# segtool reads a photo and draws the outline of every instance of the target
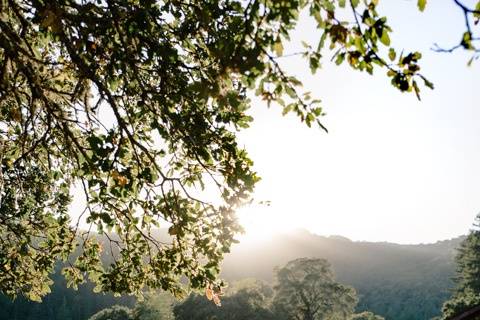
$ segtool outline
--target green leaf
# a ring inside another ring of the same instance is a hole
[[[434,89],[434,84],[427,79],[426,78],[422,78],[423,82],[424,80],[424,85],[431,89]]]
[[[418,100],[420,101],[421,99],[420,94],[420,90],[418,86],[416,81],[413,81],[412,84],[414,91]]]
[[[473,56],[468,60],[467,65],[469,67],[471,67],[474,60],[475,56]]]
[[[418,0],[417,5],[419,9],[419,10],[423,12],[426,6],[427,0]]]
[[[390,38],[387,31],[384,28],[382,34],[382,35],[380,39],[380,40],[385,46],[389,46],[390,44]]]
[[[392,48],[390,48],[389,51],[388,55],[390,60],[393,61],[394,61],[396,57],[396,53],[394,49]]]
[[[474,49],[473,45],[472,44],[472,36],[471,32],[467,31],[465,32],[464,32],[461,43],[462,47],[468,50],[470,50]]]
[[[282,42],[280,38],[279,37],[273,46],[273,49],[276,55],[278,56],[282,56],[283,54],[283,50],[284,50]]]
[[[342,64],[345,58],[345,53],[340,53],[336,55],[335,63],[338,65]]]
[[[327,32],[323,32],[321,37],[320,38],[317,48],[317,52],[320,52],[321,50],[324,46],[327,36]]]

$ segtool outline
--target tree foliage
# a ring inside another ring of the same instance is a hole
[[[457,275],[454,279],[456,285],[452,297],[444,303],[442,311],[442,319],[449,319],[475,306],[480,305],[480,215],[477,215],[476,220],[475,227],[460,245],[456,258],[457,270]]]
[[[316,320],[329,318],[334,319],[338,318],[343,319],[352,314],[357,302],[356,293],[354,289],[336,282],[332,273],[330,265],[325,259],[313,259],[301,258],[289,262],[286,266],[277,270],[277,282],[273,304],[275,312],[286,319],[305,320]]]
[[[179,280],[184,275],[192,289],[212,287],[217,293],[223,284],[217,280],[219,263],[241,229],[234,214],[236,208],[249,199],[258,178],[246,151],[237,144],[235,132],[249,125],[247,90],[253,90],[266,101],[279,104],[285,113],[292,112],[309,126],[316,124],[325,129],[319,119],[323,114],[320,102],[301,90],[301,82],[283,71],[277,59],[283,55],[283,44],[296,24],[301,10],[308,10],[319,28],[318,41],[306,44],[303,54],[313,73],[319,69],[325,50],[332,50],[336,64],[346,63],[354,69],[372,73],[375,66],[387,69],[393,85],[402,91],[413,91],[419,96],[419,81],[428,87],[433,86],[420,72],[420,52],[398,54],[390,44],[391,28],[377,10],[378,0],[300,0],[284,1],[262,0],[238,1],[212,0],[205,1],[185,0],[146,1],[126,0],[84,1],[0,0],[0,290],[12,297],[20,293],[36,301],[49,291],[49,276],[57,259],[66,260],[77,247],[81,253],[63,272],[73,288],[88,278],[97,284],[97,290],[139,294],[144,287],[161,288],[179,295],[185,291]],[[74,189],[83,190],[86,207],[72,216],[68,211]],[[160,226],[168,226],[172,241],[164,244],[150,232]],[[113,263],[104,267],[99,257],[102,250],[115,252]],[[103,233],[111,239],[109,245],[101,247],[95,239],[94,232]],[[201,189],[214,189],[215,196],[204,198]],[[465,14],[478,18],[478,11],[466,9]],[[464,48],[474,48],[463,36]],[[426,1],[419,0],[419,6],[422,10]]]

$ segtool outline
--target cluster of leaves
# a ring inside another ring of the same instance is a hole
[[[455,289],[451,298],[444,303],[442,310],[442,319],[450,319],[457,316],[475,306],[480,306],[480,220],[480,214],[476,219],[477,223],[475,227],[460,245],[456,258],[457,270],[457,275],[455,279],[456,285]]]
[[[223,284],[218,279],[219,264],[240,230],[234,211],[249,199],[258,177],[246,152],[236,142],[236,130],[247,127],[252,118],[246,113],[250,105],[246,95],[251,88],[268,102],[280,103],[285,113],[292,112],[309,126],[316,124],[325,129],[319,119],[323,114],[320,102],[301,90],[301,82],[285,73],[277,60],[301,10],[308,9],[323,33],[314,51],[309,43],[304,54],[314,72],[319,68],[324,45],[328,40],[339,64],[346,60],[354,69],[372,72],[374,65],[387,68],[393,84],[401,90],[419,92],[416,78],[422,78],[427,86],[432,86],[419,72],[418,53],[396,56],[389,39],[390,28],[376,10],[378,1],[340,0],[252,1],[196,0],[140,1],[128,0],[87,1],[58,0],[54,1],[2,0],[0,4],[0,139],[1,153],[0,204],[2,260],[1,264],[0,289],[11,296],[21,292],[34,300],[48,292],[48,275],[55,259],[66,259],[78,246],[79,256],[63,272],[74,288],[88,277],[97,284],[97,290],[139,294],[144,287],[161,288],[180,296],[186,291],[179,279],[185,275],[190,287],[196,289],[211,287],[218,293]],[[74,214],[79,220],[70,222],[67,211],[73,186],[84,191],[86,210]],[[168,225],[172,240],[165,243],[155,237],[151,230]],[[105,267],[99,257],[102,250],[111,250],[114,261]],[[111,240],[105,247],[95,241],[95,232],[104,234]],[[387,46],[392,64],[380,57],[380,46]],[[199,196],[204,187],[215,190],[211,200]],[[342,21],[337,18],[342,10],[352,13],[352,21]],[[80,229],[83,219],[88,227]]]
[[[24,167],[7,161],[3,161],[1,181],[3,188],[0,198],[1,205],[0,224],[0,290],[7,295],[15,295],[18,287],[30,300],[39,301],[41,296],[46,292],[50,292],[49,287],[52,283],[48,275],[53,271],[57,256],[61,255],[66,258],[65,254],[71,251],[74,246],[74,236],[70,228],[70,221],[67,211],[69,202],[68,189],[64,181],[60,181],[55,178],[57,171],[47,172],[36,166]],[[9,154],[5,152],[2,156],[8,159]],[[2,153],[0,149],[0,158]]]
[[[307,49],[304,55],[309,61],[312,72],[316,72],[321,67],[322,49],[329,43],[329,49],[334,51],[333,59],[338,66],[347,60],[349,66],[356,70],[365,71],[372,74],[375,66],[385,68],[393,86],[402,91],[414,92],[420,100],[420,89],[418,79],[426,86],[433,89],[433,84],[421,74],[418,62],[421,57],[420,52],[413,52],[406,54],[402,53],[398,55],[395,48],[391,46],[390,34],[393,30],[387,23],[387,18],[379,15],[377,8],[379,0],[364,1],[356,0],[340,0],[338,1],[315,1],[308,10],[317,22],[317,28],[323,31],[316,48],[306,43],[304,44]],[[352,12],[346,19],[341,19],[337,16],[345,16],[342,10],[346,8]]]

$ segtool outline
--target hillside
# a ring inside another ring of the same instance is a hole
[[[273,268],[284,264],[289,260],[299,257],[321,257],[330,261],[339,281],[353,286],[360,296],[359,310],[370,310],[392,320],[411,320],[428,319],[437,315],[444,300],[448,298],[455,267],[453,259],[455,250],[462,238],[440,241],[434,244],[406,245],[387,243],[355,242],[340,236],[327,237],[315,235],[304,231],[298,231],[290,234],[279,235],[268,241],[254,244],[242,243],[236,246],[223,264],[224,269],[223,276],[231,280],[252,277],[262,279],[269,282],[274,281]]]
[[[438,314],[442,303],[449,296],[448,289],[452,286],[451,279],[455,268],[453,260],[455,250],[462,238],[443,241],[433,244],[411,245],[401,245],[389,243],[354,242],[339,236],[325,237],[312,234],[305,231],[298,231],[293,233],[278,235],[271,239],[256,243],[243,242],[235,246],[224,262],[222,276],[231,281],[247,278],[257,278],[274,283],[274,266],[281,266],[290,260],[300,257],[322,257],[330,261],[340,282],[351,285],[356,289],[360,298],[359,310],[370,310],[385,317],[389,320],[418,320],[429,319]],[[0,295],[0,320],[84,320],[97,311],[114,304],[134,305],[134,299],[130,297],[115,298],[111,295],[93,294],[91,285],[83,285],[78,292],[65,288],[64,278],[57,273],[53,277],[55,284],[52,289],[52,293],[47,296],[41,304],[26,301],[20,298],[13,302]],[[158,236],[165,237],[165,232],[160,232]]]

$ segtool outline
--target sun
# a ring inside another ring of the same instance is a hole
[[[239,237],[239,241],[258,241],[271,239],[276,234],[286,232],[293,229],[285,215],[278,211],[270,205],[264,204],[250,204],[243,207],[236,212],[240,223],[246,232]]]

